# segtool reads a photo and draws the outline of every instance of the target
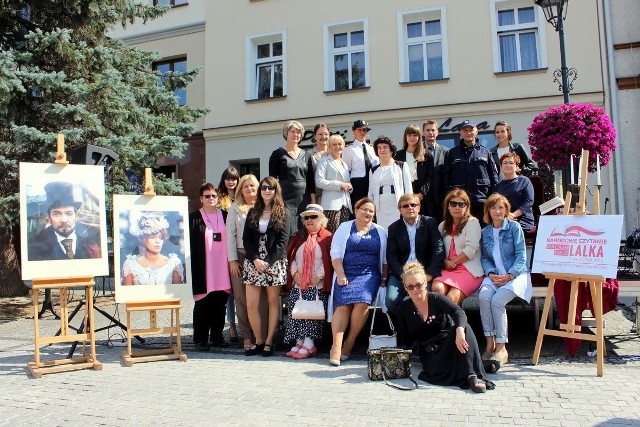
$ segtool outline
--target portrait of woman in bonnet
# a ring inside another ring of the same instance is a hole
[[[168,237],[169,223],[162,212],[142,212],[140,216],[130,232],[138,237],[139,243],[139,255],[127,255],[122,268],[122,285],[143,285],[176,284],[184,283],[184,269],[181,261],[175,253],[171,253],[167,256],[161,253],[164,244]]]

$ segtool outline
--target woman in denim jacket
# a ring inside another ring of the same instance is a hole
[[[508,340],[506,308],[506,304],[517,296],[527,301],[532,298],[532,287],[526,264],[526,249],[523,231],[517,222],[509,219],[510,203],[505,197],[499,194],[493,194],[487,200],[484,207],[484,221],[489,225],[482,230],[482,254],[481,261],[485,274],[479,293],[480,312],[483,329],[487,342],[483,359],[490,361],[486,366],[490,372],[494,372],[508,360],[508,354],[505,346]]]

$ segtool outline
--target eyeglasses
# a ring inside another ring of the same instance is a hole
[[[418,204],[416,203],[409,203],[401,205],[401,208],[406,209],[410,208],[414,208],[418,206]]]
[[[218,195],[216,194],[208,194],[201,196],[206,199],[213,199],[218,197]]]
[[[516,162],[510,161],[504,161],[503,160],[502,165],[516,165]]]
[[[462,202],[450,201],[448,202],[448,206],[453,208],[457,207],[464,208],[467,206],[466,202]]]
[[[318,218],[318,215],[310,215],[306,216],[303,216],[303,220],[307,221],[308,220],[314,220]]]
[[[261,191],[274,191],[276,187],[271,185],[262,185],[260,188]]]
[[[405,289],[408,291],[412,291],[421,289],[424,285],[424,283],[420,283],[416,284],[405,284]]]

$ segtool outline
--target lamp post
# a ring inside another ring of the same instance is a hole
[[[568,69],[566,61],[565,39],[564,32],[564,22],[566,18],[569,0],[534,0],[534,3],[542,8],[544,12],[546,20],[551,24],[559,34],[561,61],[561,69],[554,71],[554,80],[559,84],[559,88],[563,93],[564,103],[569,103],[569,93],[573,88],[572,83],[577,77],[577,72],[574,68]]]

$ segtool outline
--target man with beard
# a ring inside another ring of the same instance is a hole
[[[56,181],[45,184],[45,190],[49,206],[47,216],[49,224],[34,237],[28,244],[28,257],[30,261],[80,259],[101,258],[100,233],[98,229],[77,221],[78,209],[82,206],[82,202],[74,199],[74,186],[71,182]]]

